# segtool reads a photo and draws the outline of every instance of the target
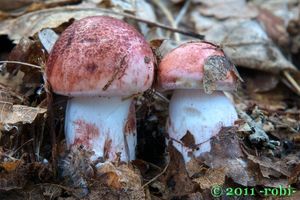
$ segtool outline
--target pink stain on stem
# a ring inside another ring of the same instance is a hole
[[[97,138],[100,136],[100,132],[98,128],[95,124],[91,123],[87,123],[87,122],[81,119],[77,119],[79,120],[74,121],[75,127],[76,125],[75,132],[75,139],[73,145],[79,146],[82,145],[88,148],[92,148],[92,142]]]

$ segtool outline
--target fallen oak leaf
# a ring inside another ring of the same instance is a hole
[[[211,56],[205,61],[204,68],[203,87],[205,92],[209,94],[210,94],[215,90],[216,90],[217,85],[216,85],[218,81],[226,80],[228,72],[231,72],[235,74],[237,78],[241,81],[243,81],[243,80],[240,76],[235,67],[226,57],[222,56],[214,55],[216,56]]]
[[[44,114],[46,113],[46,109],[42,108],[25,106],[26,105],[13,105],[12,103],[8,102],[0,101],[0,106],[1,110],[0,117],[0,124],[2,127],[2,129],[4,125],[7,129],[10,129],[12,124],[20,123],[20,122],[24,124],[27,123],[31,124],[36,118],[39,114]]]
[[[245,153],[248,159],[257,164],[261,167],[268,168],[273,170],[276,172],[278,172],[283,175],[287,177],[289,177],[291,176],[291,172],[288,169],[285,163],[278,159],[279,160],[271,159],[269,158],[264,156],[258,157],[252,155],[243,149],[242,148],[244,154]],[[263,170],[265,170],[264,168]]]
[[[5,20],[0,23],[0,35],[8,35],[10,39],[17,43],[23,37],[28,37],[32,36],[36,33],[44,28],[55,28],[73,18],[76,19],[80,19],[89,16],[93,16],[106,15],[111,16],[117,18],[123,18],[119,16],[121,15],[117,15],[103,11],[104,9],[89,7],[84,7],[85,6],[81,5],[76,6],[67,6],[55,8],[46,9],[38,11],[28,13],[17,18],[13,19]]]

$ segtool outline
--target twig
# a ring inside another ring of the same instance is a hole
[[[27,141],[24,143],[13,152],[12,152],[10,156],[13,157],[14,154],[18,152],[16,151],[18,151],[24,146],[30,142],[34,141],[33,140],[33,138],[31,138],[31,139]]]
[[[38,141],[36,147],[36,151],[35,155],[36,155],[38,161],[40,161],[40,153],[41,145],[43,141],[44,137],[45,124],[45,120],[43,120],[43,122],[41,126],[42,126],[41,129],[40,138],[39,136]]]
[[[65,186],[59,184],[51,183],[43,183],[39,184],[36,185],[46,186],[48,185],[52,186],[56,186],[62,189],[68,191],[66,192],[71,192],[73,196],[79,199],[81,199],[80,196],[79,196],[75,193],[76,191],[76,189]]]
[[[153,95],[157,97],[167,103],[169,103],[169,99],[167,99],[164,95],[157,91],[153,88],[148,89],[146,92],[145,90],[145,94],[147,94],[151,96]]]
[[[20,160],[18,159],[13,157],[5,153],[0,152],[0,156],[4,156],[12,160],[13,161]]]
[[[50,84],[45,80],[45,87],[47,102],[47,121],[49,128],[50,135],[51,139],[52,149],[51,153],[52,159],[53,172],[56,177],[57,174],[56,168],[57,166],[57,148],[56,139],[56,135],[54,127],[55,125],[54,121],[53,102],[53,95]]]
[[[86,10],[88,11],[93,10],[105,13],[117,15],[132,19],[136,21],[144,23],[149,25],[150,26],[154,26],[167,30],[185,35],[196,38],[202,40],[206,37],[205,36],[197,33],[196,32],[188,31],[183,30],[171,27],[160,23],[147,20],[140,18],[130,14],[120,12],[116,12],[108,9],[100,8],[92,8],[94,9],[88,8],[82,8],[79,10]]]
[[[294,87],[295,91],[297,94],[298,95],[300,95],[300,87],[299,85],[291,75],[289,71],[285,70],[284,69],[283,74],[289,83]]]
[[[154,168],[158,170],[162,170],[161,167],[158,166],[150,162],[149,162],[142,160],[138,160],[141,162],[146,165],[147,164]]]
[[[170,160],[165,167],[162,172],[161,172],[157,175],[142,186],[142,188],[144,188],[148,185],[154,181],[163,174],[165,173],[170,163]]]
[[[161,167],[158,166],[150,162],[145,162],[148,164],[152,167],[158,170],[162,170]]]
[[[12,64],[18,64],[28,66],[39,69],[41,69],[41,67],[40,66],[28,63],[17,61],[0,61],[0,64],[7,64],[5,63]]]
[[[179,13],[175,19],[175,24],[177,28],[178,26],[178,25],[182,19],[183,17],[186,13],[190,5],[191,1],[192,0],[186,0],[184,5],[181,9]]]
[[[171,13],[161,0],[153,0],[154,3],[159,7],[164,14],[168,20],[170,24],[172,27],[173,28],[177,28],[177,24],[176,24],[172,14]],[[178,42],[180,41],[180,37],[179,34],[175,33],[174,36],[176,41]]]
[[[164,101],[164,102],[169,103],[170,102],[169,99],[167,99],[164,95],[159,92],[158,93],[155,89],[154,94],[155,95]]]
[[[126,14],[126,16],[124,15],[126,17],[133,19],[137,21],[141,22],[154,26],[175,32],[185,35],[189,36],[202,40],[206,37],[205,36],[194,32],[186,31],[179,29],[174,28],[164,25],[160,23],[153,22],[139,18],[129,15]]]
[[[97,8],[94,10],[98,10],[102,12],[107,13],[118,15],[120,15],[126,18],[129,18],[135,20],[139,22],[145,23],[151,26],[155,26],[164,29],[169,30],[173,32],[175,32],[192,37],[202,40],[206,37],[205,36],[194,32],[188,31],[183,30],[179,29],[164,25],[164,24],[159,23],[150,21],[140,18],[137,17],[133,15],[125,13],[117,12],[110,10],[101,8]],[[90,8],[86,10],[91,10]],[[84,8],[81,10],[85,10]]]

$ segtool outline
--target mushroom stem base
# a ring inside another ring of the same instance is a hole
[[[169,107],[169,118],[168,127],[167,127],[170,139],[173,140],[173,145],[183,156],[186,163],[190,161],[191,157],[196,157],[205,152],[209,152],[211,148],[210,139],[214,136],[218,134],[222,127],[232,126],[234,122],[238,118],[237,113],[231,101],[225,96],[223,92],[216,91],[211,94],[207,94],[203,91],[190,89],[191,90],[178,90],[174,91]]]
[[[66,111],[65,130],[66,141],[69,148],[73,146],[82,146],[89,150],[94,151],[94,155],[92,157],[92,161],[100,157],[106,160],[115,161],[120,160],[125,162],[135,159],[136,133],[136,129],[134,107],[132,99],[122,100],[121,97],[77,97],[69,100]],[[130,129],[128,129],[128,124],[130,124]]]

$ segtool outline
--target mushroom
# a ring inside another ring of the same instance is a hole
[[[211,148],[210,143],[210,139],[218,134],[222,127],[232,126],[238,117],[233,103],[224,95],[223,91],[235,90],[237,86],[237,78],[239,77],[234,65],[227,60],[222,50],[217,46],[211,43],[203,41],[199,42],[191,42],[183,44],[166,54],[162,59],[159,65],[158,74],[158,86],[162,91],[169,90],[174,90],[169,106],[169,118],[167,124],[167,128],[169,139],[173,145],[182,155],[186,163],[190,161],[192,157],[197,157],[205,152],[209,152]]]
[[[143,92],[149,88],[152,84],[154,73],[154,57],[151,49],[143,37],[138,31],[128,24],[120,20],[111,17],[103,16],[93,16],[84,18],[75,22],[64,31],[56,42],[49,56],[46,66],[46,79],[50,84],[53,91],[58,94],[73,97],[68,100],[65,119],[65,130],[66,142],[69,148],[73,146],[82,146],[94,152],[93,160],[100,157],[110,161],[122,160],[126,162],[135,159],[136,133],[136,125],[135,108],[133,100],[133,96]]]

